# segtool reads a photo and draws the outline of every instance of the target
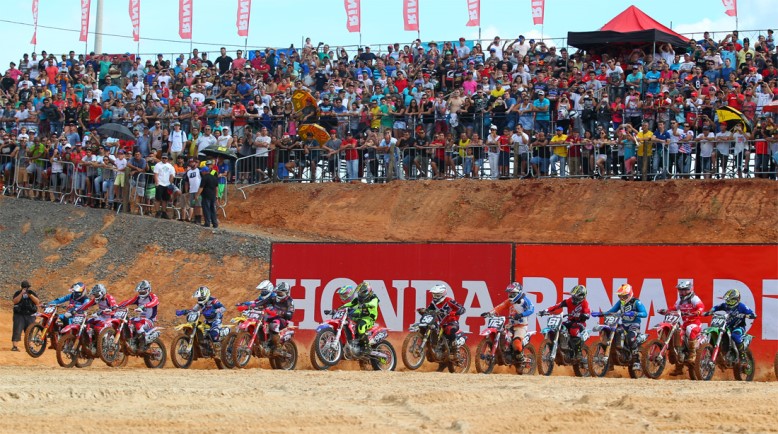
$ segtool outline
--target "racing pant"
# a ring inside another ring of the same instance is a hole
[[[154,322],[152,319],[142,318],[135,318],[131,319],[131,326],[135,327],[135,331],[139,334],[143,334],[150,330],[154,327]]]
[[[745,331],[742,327],[738,327],[731,330],[731,334],[730,334],[732,339],[738,347],[739,350],[742,350],[743,334],[744,336]]]
[[[626,347],[633,352],[637,350],[637,337],[640,332],[640,324],[624,324],[623,327],[625,333],[626,341]]]
[[[210,337],[213,342],[219,342],[222,319],[219,315],[211,321],[206,323],[210,326],[208,333]]]
[[[278,334],[282,330],[287,327],[288,323],[286,319],[279,317],[273,317],[267,319],[269,326],[270,332],[273,334]]]
[[[375,320],[371,317],[367,316],[355,320],[356,326],[356,334],[355,338],[366,346],[368,342],[366,334],[375,324]]]
[[[512,331],[513,335],[512,340],[512,346],[514,350],[517,354],[521,353],[523,349],[523,340],[527,334],[527,324],[514,324],[512,327]]]
[[[582,342],[579,336],[584,329],[585,331],[585,322],[569,321],[564,321],[563,326],[567,328],[570,336],[570,344],[575,354],[579,354]]]
[[[443,334],[448,341],[450,347],[454,347],[456,342],[456,336],[459,330],[459,325],[458,321],[451,321],[441,325],[443,328]]]
[[[696,340],[702,330],[700,324],[692,322],[684,323],[682,327],[686,335],[689,342]]]

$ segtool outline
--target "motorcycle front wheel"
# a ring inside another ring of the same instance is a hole
[[[534,375],[537,364],[537,356],[535,348],[532,344],[528,344],[523,347],[522,352],[524,356],[524,361],[515,365],[515,368],[518,375]]]
[[[40,323],[34,323],[29,326],[25,332],[24,346],[26,351],[31,357],[36,358],[40,357],[45,352],[47,341],[47,337],[45,333],[43,325]]]
[[[315,347],[317,342],[315,340],[311,345],[309,355],[311,365],[314,370],[326,370],[330,368],[330,366],[323,364],[318,357]]]
[[[658,379],[664,371],[668,359],[661,354],[664,343],[656,339],[653,340],[648,342],[641,350],[641,357],[643,365],[643,371],[646,377],[653,379]],[[668,352],[671,352],[668,347]]]
[[[167,351],[165,346],[161,339],[158,339],[147,345],[146,353],[143,357],[145,366],[151,369],[161,369],[165,366],[167,357]]]
[[[478,345],[476,349],[475,361],[475,365],[477,373],[490,374],[493,370],[496,362],[494,358],[497,355],[492,356],[492,351],[494,343],[490,338],[484,338]]]
[[[455,360],[450,361],[448,365],[448,369],[450,373],[468,373],[471,362],[471,351],[467,345],[462,345],[457,349],[457,353],[455,356]]]
[[[224,339],[221,344],[221,352],[220,357],[222,362],[226,368],[232,369],[236,367],[236,362],[234,348],[234,343],[236,339],[237,333],[235,332],[230,332]]]
[[[280,370],[294,370],[296,366],[298,355],[297,345],[291,340],[290,340],[283,343],[281,347],[281,355],[271,357],[270,362],[272,368]]]
[[[383,353],[387,355],[386,359],[380,359],[371,357],[370,362],[374,371],[395,371],[397,362],[395,349],[393,347],[389,342],[383,341],[374,346],[373,350]]]
[[[417,332],[412,332],[407,335],[402,344],[402,360],[406,368],[410,370],[415,370],[419,368],[423,365],[425,358],[425,353],[424,348],[420,345],[423,341],[423,336]]]
[[[76,365],[77,357],[75,353],[75,349],[77,345],[77,340],[75,335],[66,335],[59,340],[56,352],[56,358],[59,365],[65,368],[71,368]]]
[[[609,370],[610,364],[611,362],[608,354],[606,354],[607,346],[603,343],[597,343],[590,355],[588,362],[591,375],[597,377],[604,377]]]
[[[555,362],[554,358],[552,354],[554,343],[546,338],[542,343],[540,349],[540,359],[538,365],[538,370],[541,375],[548,376],[552,374],[554,368]]]
[[[580,349],[581,353],[581,357],[585,362],[578,361],[573,363],[573,371],[577,377],[588,377],[592,375],[589,369],[589,365],[588,360],[590,356],[589,348],[586,344],[582,343]]]
[[[124,350],[121,340],[119,342],[115,342],[116,330],[110,327],[107,327],[99,333],[97,340],[97,350],[99,358],[107,365],[110,367],[118,367],[126,356],[123,352]]]
[[[335,339],[335,332],[330,328],[326,328],[318,331],[314,339],[315,350],[317,355],[322,362],[324,364],[331,367],[337,364],[342,356],[342,346],[340,342]]]
[[[736,380],[741,381],[753,381],[755,373],[755,367],[754,358],[752,353],[750,349],[747,349],[744,355],[741,356],[741,360],[734,364],[734,375]]]
[[[194,351],[194,346],[191,350],[187,350],[190,342],[189,336],[183,335],[178,335],[173,341],[171,345],[171,361],[176,368],[183,369],[188,369],[191,365],[193,361]]]
[[[698,380],[708,381],[711,380],[715,372],[716,367],[716,363],[713,359],[714,348],[713,345],[708,344],[701,347],[698,351],[696,360],[693,367],[695,376]]]

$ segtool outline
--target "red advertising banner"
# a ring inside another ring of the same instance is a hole
[[[404,29],[406,31],[419,31],[419,17],[418,8],[419,0],[403,0],[403,7]]]
[[[192,39],[193,7],[192,0],[179,0],[179,34],[181,39]]]
[[[34,24],[34,32],[30,43],[34,45],[37,45],[37,32],[38,16],[39,0],[33,0],[32,3],[32,12]]]
[[[86,42],[88,37],[88,31],[90,18],[91,0],[81,0],[81,21],[79,41],[82,42]]]
[[[755,357],[762,361],[772,360],[778,343],[778,245],[609,245],[516,245],[515,279],[523,284],[538,310],[559,302],[574,285],[583,284],[588,288],[588,301],[593,311],[609,309],[617,299],[615,293],[620,284],[631,283],[637,297],[645,304],[649,314],[648,320],[643,323],[644,329],[651,328],[660,322],[663,316],[656,311],[674,305],[677,298],[676,284],[681,280],[693,280],[695,293],[701,298],[707,309],[723,302],[721,298],[727,290],[734,288],[740,290],[742,302],[753,309],[759,317],[751,323],[748,333],[754,336],[752,347]],[[596,319],[591,319],[589,327],[596,325]],[[530,326],[537,326],[537,320]]]
[[[480,0],[467,0],[468,16],[468,20],[466,26],[476,27],[480,27],[480,10],[481,6],[480,4]]]
[[[731,17],[733,17],[737,16],[737,0],[722,0],[725,10],[725,14]]]
[[[290,285],[296,308],[295,321],[301,329],[312,330],[322,321],[322,311],[342,304],[334,292],[343,285],[356,285],[362,281],[368,281],[380,300],[379,322],[385,324],[392,332],[403,332],[416,318],[416,309],[428,305],[431,299],[426,290],[436,284],[444,284],[450,288],[450,294],[468,310],[461,318],[462,331],[478,332],[483,324],[480,314],[505,299],[504,289],[510,283],[512,263],[512,244],[471,244],[467,243],[435,244],[409,244],[381,243],[373,244],[273,243],[270,277],[275,284],[285,282]]]
[[[133,41],[139,42],[140,14],[140,0],[129,0],[129,14],[132,25],[132,29]]]
[[[533,24],[536,25],[540,24],[541,26],[544,22],[544,18],[545,0],[532,0],[531,3],[532,14],[533,20]]]
[[[361,32],[361,0],[344,0],[344,5],[346,13],[347,19],[347,31],[353,33],[357,33]]]
[[[248,37],[250,20],[251,6],[251,0],[238,0],[237,17],[236,25],[237,27],[238,36],[244,37]]]

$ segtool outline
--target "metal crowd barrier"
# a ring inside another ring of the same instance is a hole
[[[156,187],[153,173],[140,173],[135,179],[131,180],[130,185],[132,189],[131,194],[131,202],[137,207],[139,215],[152,215],[155,208]],[[166,210],[172,210],[175,214],[177,219],[181,219],[181,208],[174,205],[175,199],[171,195],[171,199]]]
[[[72,192],[72,185],[69,181],[74,167],[72,162],[44,159],[31,159],[25,156],[20,156],[15,162],[13,188],[18,198],[25,197],[54,201],[62,203]]]

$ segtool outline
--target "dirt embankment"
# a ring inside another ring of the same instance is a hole
[[[463,181],[443,182],[438,181],[398,182],[384,185],[316,184],[281,184],[260,186],[248,192],[250,200],[234,199],[228,207],[229,224],[239,227],[259,226],[265,231],[305,238],[365,241],[498,241],[596,243],[760,243],[778,241],[778,182],[751,179],[732,181],[672,181],[657,183],[579,180],[507,181],[498,182]]]

